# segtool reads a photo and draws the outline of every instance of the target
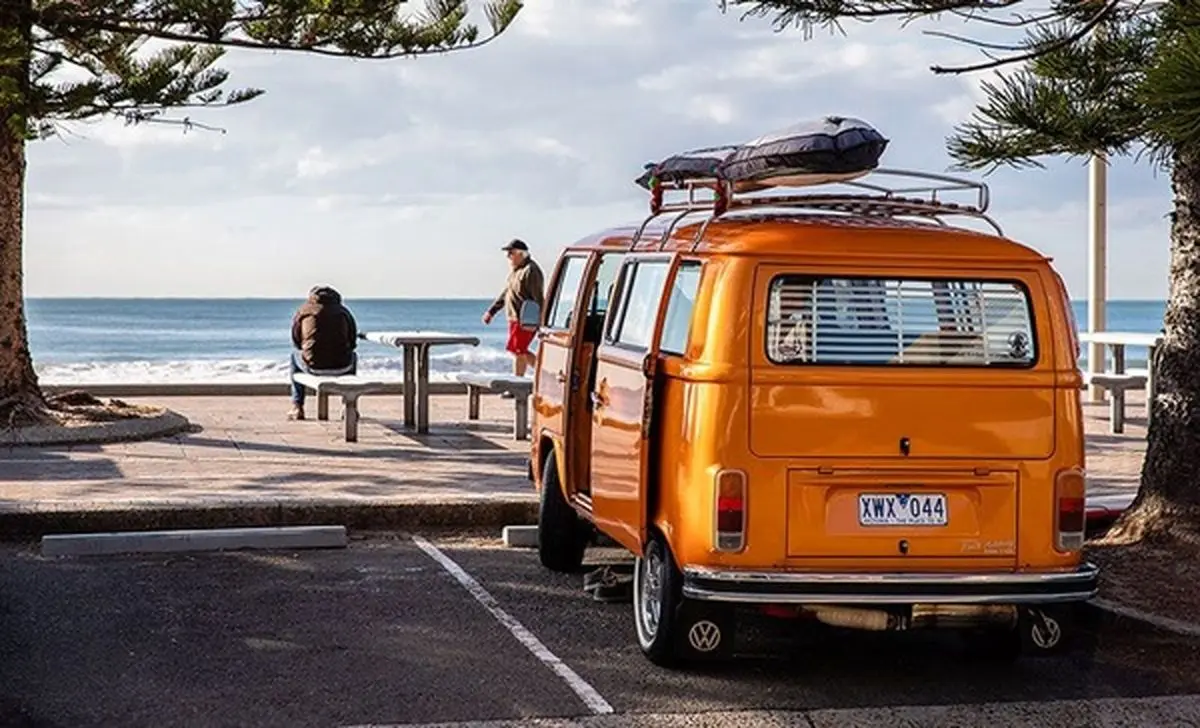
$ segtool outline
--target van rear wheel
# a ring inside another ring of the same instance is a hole
[[[566,500],[563,494],[555,458],[552,454],[547,458],[543,468],[538,517],[538,548],[539,558],[543,566],[555,572],[572,573],[580,570],[589,538],[590,528],[579,516]]]
[[[673,667],[685,661],[716,660],[728,657],[732,650],[735,628],[732,609],[723,605],[709,605],[682,598],[682,576],[665,540],[656,533],[650,536],[635,564],[633,604],[636,632],[640,648],[653,663],[663,667]]]

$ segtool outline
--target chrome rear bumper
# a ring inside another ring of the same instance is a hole
[[[1021,604],[1084,601],[1096,594],[1098,587],[1098,568],[1085,562],[1076,569],[1061,571],[962,573],[830,573],[787,571],[748,571],[692,567],[683,568],[683,595],[689,599],[745,603],[796,604]]]

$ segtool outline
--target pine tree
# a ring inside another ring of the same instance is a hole
[[[469,22],[470,4],[465,0],[428,0],[423,10],[410,9],[409,0],[0,0],[0,426],[53,421],[38,385],[28,344],[23,297],[22,250],[26,142],[52,136],[65,123],[110,116],[131,123],[192,123],[188,117],[171,117],[172,110],[226,106],[246,102],[264,93],[259,89],[224,90],[228,74],[216,66],[227,48],[292,51],[331,56],[382,59],[478,48],[504,33],[522,8],[521,0],[492,0],[484,8],[491,34],[483,37],[477,24]]]
[[[743,17],[770,16],[779,31],[796,25],[809,32],[816,26],[839,27],[842,20],[890,17],[908,19],[954,15],[968,27],[1017,36],[1003,44],[926,31],[935,35],[963,40],[983,49],[989,59],[974,65],[932,68],[935,73],[960,73],[995,70],[996,80],[983,83],[985,98],[968,121],[956,127],[947,144],[959,169],[1041,166],[1040,158],[1050,156],[1135,155],[1170,170],[1174,198],[1171,216],[1169,290],[1164,322],[1165,337],[1156,361],[1157,389],[1137,500],[1109,534],[1115,539],[1200,538],[1200,3],[1190,0],[1155,2],[1124,0],[1051,0],[1050,4],[1005,0],[731,0],[723,5],[750,6]]]

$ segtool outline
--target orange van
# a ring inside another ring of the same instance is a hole
[[[1084,537],[1084,448],[1076,331],[1065,286],[1046,256],[1005,237],[987,215],[988,187],[967,179],[876,168],[867,177],[802,190],[764,184],[744,193],[716,178],[653,186],[650,216],[641,224],[604,231],[566,247],[553,271],[544,306],[528,305],[521,321],[538,327],[530,474],[540,494],[538,549],[543,566],[562,573],[580,570],[586,548],[602,534],[634,554],[633,623],[640,648],[657,665],[729,655],[739,610],[747,608],[864,630],[957,629],[973,647],[999,657],[1060,651],[1070,635],[1072,603],[1089,599],[1097,589],[1097,569],[1080,558]],[[966,191],[970,202],[945,201]]]

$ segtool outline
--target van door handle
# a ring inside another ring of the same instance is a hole
[[[560,370],[556,372],[555,377],[557,383],[562,384],[566,382],[566,377],[563,371]]]

